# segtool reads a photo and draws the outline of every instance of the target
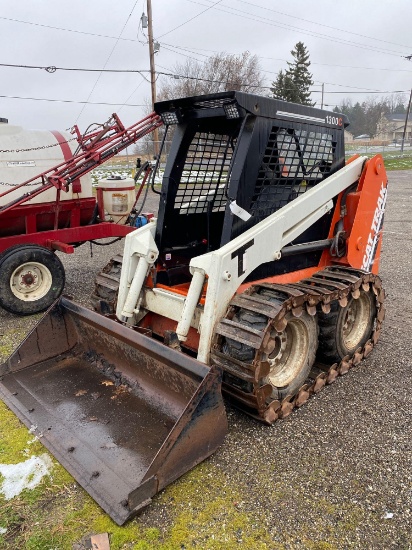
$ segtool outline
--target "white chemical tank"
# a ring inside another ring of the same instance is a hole
[[[8,120],[0,117],[0,193],[10,189],[10,185],[15,185],[23,182],[70,158],[73,154],[77,147],[77,141],[70,133],[62,131],[30,130],[25,130],[21,127],[8,124]],[[61,200],[65,200],[92,197],[92,182],[91,175],[89,174],[81,178],[81,193],[73,193],[71,188],[67,192],[61,192]],[[57,189],[50,189],[23,204],[55,202]],[[33,186],[21,188],[5,196],[0,198],[0,206],[6,204],[26,192],[36,188]]]
[[[135,182],[133,178],[123,178],[119,176],[115,176],[105,179],[99,180],[97,187],[97,198],[100,210],[99,211],[100,217],[104,216],[105,221],[111,220],[119,224],[125,224],[133,206],[136,198],[135,186]]]

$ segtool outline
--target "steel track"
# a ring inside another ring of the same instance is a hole
[[[379,338],[385,314],[384,298],[385,294],[380,277],[347,267],[328,267],[311,277],[292,284],[272,284],[268,283],[252,286],[244,293],[236,296],[232,299],[226,316],[217,326],[211,354],[212,362],[224,370],[223,393],[236,406],[259,420],[269,424],[286,417],[297,407],[301,407],[311,396],[320,392],[325,386],[333,383],[337,377],[345,374],[371,353]],[[359,347],[351,356],[345,356],[341,361],[330,366],[317,363],[313,366],[308,378],[295,394],[287,396],[280,400],[271,400],[272,386],[265,382],[270,366],[264,359],[268,338],[274,327],[280,334],[286,327],[285,315],[290,311],[294,317],[299,317],[305,308],[310,315],[315,315],[319,307],[327,315],[333,302],[337,301],[341,307],[346,307],[349,297],[358,298],[362,289],[366,291],[372,290],[376,299],[376,317],[372,334],[363,347]],[[256,349],[253,362],[242,362],[223,353],[222,349],[225,337]],[[265,315],[268,320],[265,330],[257,330],[232,320],[235,314],[240,309]],[[260,288],[273,293],[269,301],[259,294]]]

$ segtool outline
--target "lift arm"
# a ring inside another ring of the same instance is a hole
[[[331,176],[219,249],[191,259],[190,268],[193,277],[180,316],[176,332],[181,341],[185,340],[194,317],[206,276],[208,277],[208,285],[203,316],[201,321],[198,360],[208,364],[211,341],[215,324],[224,314],[231,299],[247,276],[260,265],[281,258],[281,249],[294,240],[326,213],[333,208],[333,198],[359,180],[366,158],[360,157]],[[155,234],[155,227],[153,223],[129,234],[126,238],[125,248],[116,313],[117,317],[123,321],[139,311],[139,305],[144,284],[141,275],[141,271],[147,272],[149,265],[157,255],[158,251],[153,239],[148,239],[149,233]],[[142,271],[136,267],[141,262]]]

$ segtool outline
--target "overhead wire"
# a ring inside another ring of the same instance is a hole
[[[61,67],[53,66],[29,65],[0,63],[0,67],[16,68],[31,69],[39,69],[44,70],[49,73],[53,73],[57,71],[88,72],[115,73],[150,73],[149,69],[144,70],[134,69],[102,69],[80,68]]]
[[[142,23],[142,19],[140,18],[139,22],[136,36],[137,40],[140,44],[144,45],[148,43],[148,38],[144,32],[143,30]],[[139,36],[140,32],[142,34],[145,40],[140,40]],[[143,10],[144,8],[144,3],[143,5]]]
[[[171,33],[185,25],[211,9],[222,2],[222,0],[218,0],[212,5],[208,7],[204,10],[193,17],[185,21],[179,25],[166,32],[156,38],[159,39]]]
[[[119,41],[142,42],[133,38],[118,37],[114,36],[71,29],[44,24],[31,21],[27,21],[19,19],[0,16],[0,20],[8,21],[62,31],[92,36],[94,37],[111,39]],[[411,49],[409,46],[404,46],[396,43],[357,33],[341,29],[302,18],[294,16],[268,8],[243,0],[237,0],[237,1],[270,11],[281,14],[285,16],[311,23],[317,25],[366,38]],[[380,70],[389,71],[412,72],[406,69],[395,69],[376,67],[358,67],[342,65],[327,64],[312,62],[313,65],[317,65],[337,67],[350,68],[364,70]],[[260,59],[273,59],[281,61],[288,61],[284,59],[260,56]],[[192,47],[192,49],[198,49],[218,53],[218,51],[209,49]],[[209,9],[211,9],[216,5],[213,4],[192,19],[200,15]],[[170,44],[165,44],[177,48],[186,49],[183,47]],[[179,27],[175,28],[162,35],[168,34]],[[200,3],[193,0],[188,0],[194,3]],[[303,31],[303,29],[295,28],[298,30]],[[331,36],[327,38],[333,40]],[[361,44],[362,48],[366,46]],[[229,7],[229,9],[237,9]],[[140,28],[140,23],[139,25],[138,33]],[[399,55],[406,57],[402,54]]]
[[[119,108],[117,111],[118,113],[124,108],[122,107],[129,106],[127,103],[132,97],[135,93],[140,87],[143,83],[145,81],[141,81],[133,91],[128,97],[125,101]]]
[[[172,49],[171,49],[166,46],[165,47],[162,43],[163,50],[164,49],[173,53],[177,53],[177,54],[190,59],[193,59],[199,62],[204,63],[204,60],[196,59],[198,58],[193,58],[193,55],[198,55],[193,52],[192,51],[192,56],[187,55],[180,52],[177,52]],[[189,49],[188,51],[190,52]]]
[[[34,101],[56,102],[65,103],[82,104],[86,103],[90,105],[101,105],[114,106],[116,107],[122,104],[121,103],[99,102],[68,100],[64,99],[44,98],[28,97],[18,96],[4,95],[0,95],[0,98],[11,99],[29,100]],[[133,107],[145,107],[145,104],[128,104],[124,106]]]
[[[292,15],[269,8],[244,0],[238,0],[236,1],[262,9],[283,15],[283,16],[304,21],[315,25],[350,34],[375,41],[412,49],[412,46],[404,45],[351,31],[309,20],[295,15]],[[86,35],[101,38],[105,38],[122,41],[136,42],[137,40],[133,38],[119,37],[104,34],[65,28],[36,22],[0,16],[0,20],[1,20],[45,28],[49,29]],[[209,6],[206,5],[206,9],[187,21],[160,36],[168,34],[212,8],[220,2],[217,2]],[[230,9],[242,12],[242,10],[238,10],[229,6],[225,6]],[[200,3],[193,0],[188,0],[194,3]],[[298,30],[303,31],[303,29],[295,28]],[[213,50],[205,50],[209,52]],[[248,14],[250,12],[243,12]]]
[[[349,86],[349,85],[334,83],[320,81],[316,81],[319,85],[326,84],[331,86],[344,87],[349,89],[362,90],[365,92],[371,91],[372,92],[378,92],[378,90],[370,89],[362,87]],[[192,59],[194,58],[180,52],[175,52],[172,49],[162,46],[167,50],[177,54]],[[263,72],[271,74],[277,74],[276,72],[268,71],[261,69]],[[270,89],[274,86],[265,87],[260,85],[259,88]],[[203,63],[206,61],[200,60],[195,58],[195,60],[199,62]],[[191,53],[196,54],[196,52],[190,52],[190,50],[185,50]],[[328,91],[324,93],[329,93]],[[236,54],[231,54],[234,55]]]
[[[278,11],[272,8],[268,8],[246,0],[235,0],[235,1],[250,5],[264,10],[276,13],[283,16],[288,17],[294,20],[299,20],[318,26],[341,32],[368,39],[409,49],[412,49],[412,46],[409,46],[385,40],[376,37],[365,35],[351,31],[346,29],[342,29],[329,25],[324,24],[317,21],[314,21],[303,18],[295,14],[293,15]]]
[[[135,74],[140,74],[147,82],[151,82],[144,77],[143,73],[150,73],[150,69],[96,69],[90,68],[68,67],[45,66],[39,65],[10,64],[6,63],[0,63],[0,67],[10,68],[33,69],[44,70],[49,73],[54,73],[58,71],[81,72],[91,72],[112,73]],[[350,86],[346,84],[333,83],[322,81],[314,81],[320,84],[325,84],[333,86],[350,88],[351,89],[355,89],[370,90],[360,87]],[[172,49],[165,47],[166,50],[187,57],[186,55],[179,52],[176,52]],[[277,72],[261,69],[262,72],[269,74],[277,74]],[[199,59],[195,60],[204,63],[204,61]],[[186,52],[191,50],[185,49]],[[177,48],[176,46],[172,46],[173,48]],[[229,54],[233,56],[237,54]],[[196,54],[196,52],[192,52],[191,53]],[[371,89],[370,91],[375,91]]]
[[[394,51],[382,48],[378,48],[355,42],[348,40],[335,38],[315,31],[311,31],[290,25],[276,22],[260,16],[235,8],[227,7],[230,11],[226,10],[222,7],[216,7],[212,6],[215,10],[219,11],[257,22],[259,22],[274,27],[283,28],[281,29],[298,31],[299,33],[341,44],[346,45],[359,47],[388,55],[405,57],[404,53]],[[204,6],[208,5],[196,0],[187,0],[192,3]]]
[[[131,11],[128,16],[122,28],[118,38],[115,43],[104,65],[103,69],[105,69],[111,58],[116,48],[120,38],[130,19],[137,4],[139,0],[135,0],[134,4]],[[86,101],[89,101],[92,95],[98,84],[103,73],[101,71],[95,82],[88,96]],[[88,103],[85,103],[80,111],[79,115],[77,117],[75,122],[77,123]]]
[[[334,94],[354,94],[363,93],[367,94],[372,93],[405,93],[410,91],[408,90],[401,90],[387,91],[366,89],[356,89],[356,91],[349,90],[339,91],[324,91],[323,93]],[[194,76],[182,75],[177,74],[172,72],[168,73],[164,72],[158,72],[159,75],[167,76],[169,77],[186,79],[191,80],[197,80],[211,83],[226,84],[231,82],[203,78]],[[247,84],[251,88],[272,89],[273,86],[256,86]],[[311,90],[311,93],[322,93],[322,91],[323,90]]]
[[[0,17],[0,20],[4,20],[62,31],[88,35],[96,37],[136,42],[136,39],[118,37],[107,35],[54,26],[12,18]],[[376,40],[377,39],[349,31],[326,25],[302,18],[294,16],[268,8],[243,0],[237,0],[243,3],[252,5],[266,10],[275,12],[291,18],[298,19],[321,26]],[[395,69],[380,67],[362,67],[342,65],[318,63],[311,61],[312,65],[364,70],[373,70],[397,72],[412,72],[411,70],[405,69]],[[205,54],[197,53],[192,50],[199,50],[216,53],[220,51],[202,48],[179,46],[162,42],[162,46],[169,46],[177,49],[181,49],[189,51],[195,55],[200,55],[204,57],[209,57]],[[57,70],[82,70],[86,72],[99,72],[99,69],[74,69],[58,67]],[[266,59],[287,62],[288,60],[280,58],[267,57],[259,56],[259,59]],[[106,70],[103,72],[134,72],[123,70],[118,71],[114,70]],[[397,43],[381,40],[379,41],[397,45]],[[0,66],[15,66],[11,64],[0,64]],[[45,70],[55,68],[53,66],[49,67],[44,67]],[[138,34],[141,26],[141,20],[139,23]],[[271,71],[264,70],[262,72],[271,73]],[[215,3],[207,8],[212,9]],[[142,44],[144,42],[137,40]]]
[[[315,62],[311,60],[311,65],[326,66],[326,67],[354,69],[365,70],[388,71],[393,72],[403,72],[412,73],[412,70],[408,69],[387,68],[379,67],[371,67],[344,65],[324,63]],[[193,50],[199,50],[214,53],[221,53],[221,51],[195,47],[193,46],[190,47],[186,46],[179,46],[172,44],[162,42],[162,47],[169,46],[175,48],[189,51]],[[262,56],[257,56],[259,60],[272,60],[286,62],[291,61],[283,58],[277,58]],[[197,51],[194,54],[199,55],[205,57],[210,57],[206,54],[203,54]],[[238,55],[238,53],[226,52],[232,55]],[[264,72],[270,73],[271,71],[264,70]],[[276,73],[273,70],[274,75]]]
[[[133,105],[126,104],[143,82],[141,82],[123,104],[118,104],[103,102],[91,102],[90,98],[100,78],[102,73],[138,73],[147,81],[142,73],[151,72],[147,70],[127,69],[105,69],[119,41],[123,39],[121,36],[139,0],[136,1],[125,23],[119,36],[115,37],[56,27],[14,19],[0,17],[0,19],[8,20],[28,24],[83,34],[88,34],[98,37],[115,39],[116,42],[105,64],[103,69],[72,68],[66,67],[19,65],[1,63],[0,66],[7,67],[13,67],[33,69],[42,69],[51,73],[58,70],[67,71],[96,72],[100,73],[98,78],[86,101],[61,100],[57,99],[39,98],[27,98],[19,96],[0,96],[6,98],[28,100],[61,102],[82,104],[83,107],[76,121],[79,119],[86,105],[100,105],[125,106],[144,106],[142,105]],[[191,50],[185,47],[168,44],[172,49],[165,47],[165,42],[161,45],[168,51],[193,59],[193,55],[198,55],[204,57],[209,56],[192,50],[213,51],[195,47]],[[353,93],[406,93],[410,90],[383,91],[353,87],[341,84],[329,83],[324,83],[329,85],[354,89],[359,90],[356,92],[346,91],[328,91],[323,93],[340,93],[344,94]],[[201,80],[216,83],[227,84],[227,82],[204,79],[182,75],[176,75],[172,73],[158,73],[164,76],[176,78]],[[210,9],[215,8],[223,0],[219,0],[211,5],[205,10],[164,34],[161,37],[166,35],[186,24]],[[185,51],[192,54],[192,56],[186,55],[176,50],[176,49]],[[256,88],[271,89],[271,86],[255,86]],[[284,14],[268,8],[263,8],[290,17],[288,14]],[[373,70],[373,68],[367,67],[357,67],[360,69],[366,69]],[[244,3],[259,7],[263,7],[245,1]],[[320,24],[322,26],[328,27],[337,30],[341,30],[334,27]],[[365,38],[371,38],[354,32],[349,34],[357,34]],[[335,66],[335,65],[312,63],[318,65]],[[312,90],[312,93],[319,93],[321,90]],[[247,13],[237,9],[228,7],[242,13]],[[310,23],[315,23],[302,18],[298,18]],[[391,69],[379,68],[379,70],[397,70]],[[404,69],[399,70],[403,72],[412,72]],[[239,16],[237,13],[227,12],[228,13]],[[272,71],[268,71],[262,70],[263,72],[272,73]],[[130,41],[137,41],[133,39],[124,39]],[[200,62],[204,62],[203,60],[195,59]],[[358,68],[349,66],[346,68]],[[277,58],[266,58],[269,59],[275,59]],[[282,61],[288,60],[277,59]],[[269,24],[267,21],[262,21]]]
[[[98,69],[76,68],[27,65],[20,65],[0,63],[0,67],[8,67],[28,69],[43,69],[50,73],[54,73],[58,70],[67,71],[94,72],[111,73],[124,73],[139,74],[146,82],[150,81],[141,73],[150,73],[148,69],[143,70],[135,69]],[[343,93],[349,93],[349,90],[357,90],[361,93],[406,93],[405,91],[385,92],[379,90],[353,86],[342,84],[318,81],[314,81],[316,85],[327,84],[327,85],[347,88]],[[176,74],[169,69],[158,64],[158,66],[170,72],[158,72],[159,75],[176,78],[187,79],[192,79],[217,83],[226,84],[227,82],[188,76],[189,75]],[[72,101],[73,103],[86,104],[124,105],[126,105],[130,98],[137,90],[143,82],[143,80],[134,90],[130,96],[126,100],[123,104],[104,103],[85,101]],[[0,96],[18,99],[27,99],[44,100],[35,98],[24,98],[17,96]],[[253,87],[271,90],[272,86],[254,86],[252,85],[248,87]],[[50,99],[47,101],[62,101],[69,102],[69,100],[56,100]],[[173,52],[173,50],[166,47],[167,50]],[[272,71],[264,71],[262,72],[272,73]],[[330,90],[324,93],[332,93]],[[198,61],[204,63],[203,59]],[[184,54],[179,54],[188,57]]]
[[[4,20],[9,22],[13,22],[46,28],[53,30],[55,30],[74,33],[102,38],[107,38],[116,40],[136,42],[136,39],[126,38],[118,38],[114,36],[107,35],[78,30],[70,29],[39,23],[12,18],[0,16],[0,20]]]

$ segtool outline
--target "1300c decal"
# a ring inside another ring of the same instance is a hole
[[[338,126],[342,126],[343,124],[343,119],[340,117],[328,115],[325,118],[326,125],[327,124]]]

